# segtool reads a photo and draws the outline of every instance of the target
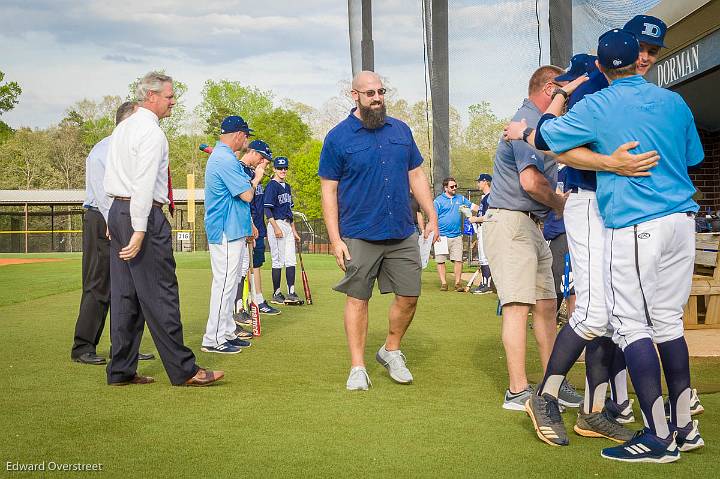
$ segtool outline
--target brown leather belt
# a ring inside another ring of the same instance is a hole
[[[124,197],[116,196],[112,198],[123,201],[129,201],[132,199],[129,197]],[[156,206],[161,208],[165,205],[164,204],[157,201],[153,200],[153,206]]]

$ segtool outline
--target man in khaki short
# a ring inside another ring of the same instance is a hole
[[[440,242],[435,244],[435,258],[437,265],[437,269],[441,283],[440,291],[448,291],[448,286],[446,280],[446,270],[445,263],[449,257],[453,264],[454,274],[454,290],[459,291],[465,291],[460,283],[462,271],[463,251],[463,236],[462,232],[463,218],[459,208],[465,206],[475,212],[479,211],[479,206],[471,202],[462,195],[457,194],[458,185],[453,176],[443,179],[443,186],[444,192],[434,199],[434,207],[438,217],[438,222]],[[439,245],[447,245],[447,253],[438,253]]]
[[[555,290],[552,272],[552,254],[537,225],[552,209],[561,217],[566,197],[555,193],[557,164],[551,156],[546,156],[521,141],[501,141],[498,146],[494,162],[493,187],[485,222],[483,240],[486,253],[497,289],[503,316],[502,339],[506,354],[509,379],[509,386],[505,394],[503,408],[522,411],[532,391],[527,379],[525,365],[527,318],[532,309],[534,331],[543,368],[547,366],[556,335],[555,312]],[[542,66],[535,71],[529,82],[528,97],[515,115],[514,119],[526,119],[529,125],[536,125],[542,113],[550,103],[556,86],[554,79],[564,71],[554,66]]]

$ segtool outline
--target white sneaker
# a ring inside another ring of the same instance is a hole
[[[406,358],[400,350],[391,351],[387,351],[384,344],[378,351],[376,355],[376,360],[386,368],[394,381],[401,384],[411,384],[414,378],[406,366]]]
[[[365,367],[361,366],[356,366],[351,368],[349,376],[345,387],[349,390],[367,390],[372,384],[370,380]]]

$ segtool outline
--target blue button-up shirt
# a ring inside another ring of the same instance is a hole
[[[584,98],[563,116],[546,121],[541,128],[542,135],[553,152],[563,152],[581,145],[588,145],[593,151],[609,155],[622,143],[639,140],[638,153],[657,149],[661,159],[648,177],[626,177],[607,172],[597,172],[597,195],[598,205],[606,227],[619,228],[637,224],[674,213],[698,210],[698,206],[692,199],[695,190],[686,169],[701,162],[704,154],[691,111],[680,95],[647,82],[639,75],[617,79],[609,87]]]
[[[240,199],[238,195],[252,188],[250,181],[241,164],[230,147],[223,143],[218,141],[207,162],[205,174],[205,226],[208,242],[212,244],[222,244],[223,232],[229,242],[252,235],[252,228],[250,208],[249,203]]]
[[[338,202],[340,235],[344,237],[369,240],[405,239],[415,231],[409,203],[409,181],[408,172],[420,166],[423,160],[408,126],[400,120],[388,117],[382,127],[372,130],[366,129],[355,115],[353,109],[348,117],[331,130],[326,137],[322,149],[318,173],[320,177],[338,182]]]

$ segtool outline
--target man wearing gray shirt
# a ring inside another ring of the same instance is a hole
[[[106,359],[96,354],[96,348],[103,331],[110,303],[110,241],[107,235],[107,220],[110,201],[104,190],[103,183],[110,135],[94,145],[86,160],[86,193],[83,207],[87,209],[83,218],[82,294],[71,354],[71,360],[86,364],[101,365],[106,363]],[[137,108],[137,102],[125,102],[118,109],[116,115],[116,125],[134,113]]]
[[[544,155],[521,141],[506,142],[500,140],[494,161],[493,190],[484,224],[483,243],[497,289],[503,316],[502,339],[506,354],[509,379],[509,386],[505,394],[503,408],[522,411],[531,391],[526,374],[525,363],[527,319],[532,308],[534,331],[543,368],[547,365],[556,335],[555,312],[556,298],[552,273],[552,255],[537,225],[552,208],[561,216],[566,198],[554,192],[558,168],[553,157]],[[564,71],[556,66],[544,66],[537,69],[530,79],[527,97],[513,119],[525,119],[529,125],[536,125],[542,113],[550,103],[557,86],[553,79]],[[581,398],[576,394],[565,397],[567,406],[579,406]]]

